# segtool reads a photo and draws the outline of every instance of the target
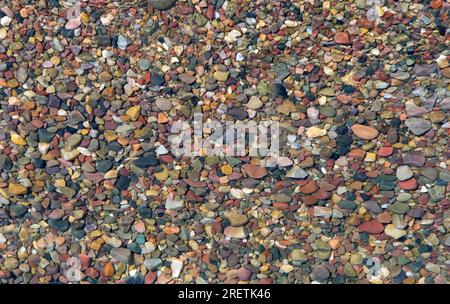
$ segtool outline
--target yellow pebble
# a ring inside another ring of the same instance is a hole
[[[87,13],[83,12],[80,15],[80,16],[82,23],[87,24],[89,23],[90,19],[89,15]]]
[[[376,154],[372,152],[369,152],[366,154],[365,161],[370,162],[376,161]]]
[[[15,183],[10,183],[8,186],[8,190],[10,194],[17,195],[25,194],[27,191],[26,187],[23,186],[23,185]]]
[[[232,167],[228,164],[224,165],[221,168],[222,173],[226,175],[231,175],[233,171]]]
[[[167,180],[168,176],[169,176],[169,172],[167,168],[165,167],[162,168],[164,169],[160,172],[155,172],[154,175],[159,181],[163,181]]]
[[[26,142],[24,138],[18,134],[14,132],[12,132],[11,135],[11,140],[14,144],[24,146],[22,145],[26,145]]]
[[[105,139],[109,142],[117,140],[118,136],[114,133],[111,131],[108,131],[104,132]]]
[[[55,186],[57,187],[61,187],[59,188],[64,187],[66,186],[65,180],[63,179],[56,179],[55,182]]]
[[[149,196],[155,196],[159,195],[159,192],[158,191],[153,189],[150,189],[146,191],[146,195]]]
[[[126,111],[126,113],[130,118],[132,121],[136,121],[138,119],[140,112],[140,106],[134,106],[130,108]]]
[[[61,60],[59,57],[55,56],[52,56],[50,60],[54,66],[56,66],[60,64]]]

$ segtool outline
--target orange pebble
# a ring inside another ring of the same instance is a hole
[[[105,276],[110,277],[114,275],[114,268],[112,263],[110,262],[109,262],[105,264],[103,268],[103,272]]]

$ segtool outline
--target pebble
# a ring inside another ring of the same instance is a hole
[[[267,171],[266,168],[255,165],[247,164],[243,166],[243,168],[246,174],[247,174],[251,177],[256,179],[260,179],[266,176],[267,175]]]
[[[430,121],[421,118],[417,118],[413,117],[414,118],[409,118],[405,121],[405,125],[409,128],[410,131],[416,135],[422,135],[431,129],[432,125]]]
[[[131,261],[131,252],[130,250],[125,248],[120,247],[118,248],[113,248],[111,251],[111,257],[118,261],[119,262],[126,264],[129,264]]]
[[[307,137],[312,138],[314,138],[324,136],[328,133],[325,131],[327,130],[321,129],[318,127],[310,127],[306,132]]]
[[[311,273],[311,275],[310,275],[312,280],[320,282],[324,282],[327,281],[330,276],[330,272],[329,271],[325,266],[321,265],[315,267]]]
[[[226,214],[226,217],[230,222],[232,226],[237,227],[244,226],[247,222],[248,220],[246,216],[242,214],[234,213],[230,213]]]
[[[255,110],[259,109],[263,106],[263,102],[257,97],[256,96],[252,96],[249,101],[246,105],[249,108]]]
[[[308,175],[306,171],[301,168],[297,167],[299,166],[294,166],[287,172],[286,177],[287,177],[295,179],[303,179],[307,177]]]
[[[414,175],[414,174],[410,167],[405,165],[401,166],[399,166],[396,171],[396,176],[398,180],[403,181],[407,180],[413,177]]]
[[[352,132],[358,137],[365,140],[370,140],[375,138],[378,137],[379,132],[374,128],[360,124],[356,124],[351,127]]]
[[[12,18],[8,16],[3,16],[0,20],[0,24],[5,27],[7,27],[11,24],[12,20]]]
[[[26,193],[27,192],[27,188],[24,186],[20,184],[14,183],[9,183],[8,188],[8,192],[13,195],[21,195]]]
[[[243,227],[235,227],[229,226],[224,229],[224,233],[226,237],[233,238],[242,239],[246,238],[247,235]]]
[[[149,0],[149,4],[154,8],[160,10],[167,10],[174,6],[177,1],[178,0]]]
[[[216,80],[224,82],[228,80],[229,74],[229,72],[216,71],[213,75]]]
[[[363,232],[366,232],[370,234],[374,234],[374,235],[382,233],[384,230],[384,226],[376,220],[370,220],[372,221],[365,222],[358,226],[358,229]]]
[[[179,277],[184,265],[184,264],[183,260],[179,259],[173,259],[171,263],[172,276],[173,278],[177,278]]]
[[[76,19],[70,19],[65,25],[65,29],[68,30],[74,30],[80,27],[81,25],[81,24],[80,20]]]
[[[14,132],[12,133],[11,134],[11,141],[15,144],[21,146],[23,146],[27,144],[27,143],[23,137],[18,134]]]
[[[129,43],[129,42],[126,37],[125,37],[121,35],[119,35],[118,38],[117,43],[118,47],[122,50],[125,50],[127,47]]]
[[[172,109],[172,103],[169,99],[165,98],[157,98],[155,102],[156,106],[162,111],[168,111]]]
[[[399,229],[398,229],[392,224],[388,224],[385,228],[385,234],[390,236],[394,238],[395,239],[399,239],[405,236],[407,233],[406,231]]]
[[[140,114],[140,109],[141,109],[139,105],[131,107],[126,111],[127,116],[129,116],[132,121],[136,121],[138,118]]]
[[[241,268],[237,270],[237,275],[239,279],[239,280],[244,281],[249,281],[249,280],[251,277],[252,273],[248,270],[245,268]]]

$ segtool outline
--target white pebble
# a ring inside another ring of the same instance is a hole
[[[13,19],[8,16],[5,16],[1,18],[0,23],[1,25],[6,27],[9,26],[12,20]]]

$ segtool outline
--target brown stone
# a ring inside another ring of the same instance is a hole
[[[350,42],[350,38],[348,33],[344,32],[336,32],[335,36],[334,37],[335,42],[339,44],[349,44]]]
[[[267,171],[266,168],[255,165],[249,164],[247,164],[242,167],[247,175],[253,178],[258,179],[265,177],[267,175]]]
[[[362,232],[366,232],[373,235],[379,234],[383,232],[384,230],[384,226],[378,221],[374,219],[371,220],[367,222],[365,222],[358,226],[358,229]]]

